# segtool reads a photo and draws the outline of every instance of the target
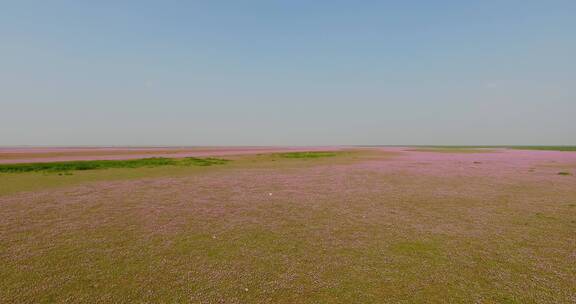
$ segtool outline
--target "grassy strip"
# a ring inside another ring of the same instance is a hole
[[[460,148],[462,147],[454,148],[449,148],[443,147],[445,148],[423,148],[411,149],[407,151],[424,152],[449,153],[491,153],[495,151],[493,150],[482,148]]]
[[[294,152],[278,153],[279,156],[285,158],[292,158],[301,159],[306,158],[304,159],[312,158],[333,157],[338,155],[338,153],[336,152],[320,151],[310,151],[308,152]]]
[[[506,148],[506,146],[415,146],[413,147],[420,148],[440,149],[473,149],[492,148]]]
[[[511,146],[510,149],[532,150],[540,150],[559,151],[576,151],[576,146]]]
[[[478,149],[483,148],[481,149],[498,148],[512,149],[521,150],[534,150],[557,151],[576,151],[576,146],[417,146],[415,147],[422,148],[445,149],[459,149],[463,150],[468,149]]]
[[[199,158],[189,157],[180,159],[164,158],[157,157],[155,158],[150,158],[127,160],[103,160],[81,161],[69,161],[61,162],[39,163],[5,164],[0,164],[0,173],[11,173],[38,172],[42,171],[47,172],[57,172],[83,170],[89,170],[115,168],[135,168],[148,167],[171,166],[207,166],[225,164],[229,160],[213,158]]]

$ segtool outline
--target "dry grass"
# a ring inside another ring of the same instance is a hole
[[[0,192],[0,302],[65,302],[84,303],[107,302],[275,303],[570,303],[576,301],[576,179],[572,176],[558,176],[554,170],[529,173],[525,164],[518,164],[502,170],[488,156],[476,165],[477,155],[470,155],[466,175],[462,175],[462,166],[440,160],[417,162],[400,154],[370,151],[317,159],[287,159],[266,155],[239,158],[227,165],[205,168],[174,168],[116,169],[88,172],[70,176],[43,175],[36,173],[0,177],[1,185],[25,184],[17,191]],[[441,170],[442,174],[422,174],[422,166],[429,170]],[[57,177],[64,181],[56,185],[51,184]]]

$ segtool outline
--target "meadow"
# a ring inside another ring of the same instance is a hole
[[[368,303],[576,303],[576,153],[565,149],[481,147],[359,147],[330,149],[319,147],[309,151],[256,151],[252,153],[184,158],[156,157],[153,153],[137,160],[84,160],[0,165],[0,303]]]
[[[43,163],[27,163],[5,164],[0,164],[0,173],[44,172],[65,172],[83,170],[92,170],[118,168],[134,168],[168,166],[209,166],[219,164],[224,164],[228,160],[215,158],[202,158],[188,157],[180,159],[176,159],[159,157],[138,159],[126,160],[104,160],[82,161],[49,162]]]

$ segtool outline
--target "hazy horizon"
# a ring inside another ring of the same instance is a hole
[[[0,146],[222,146],[413,145],[575,145],[576,85],[576,24],[575,1],[414,1],[407,3],[380,1],[296,1],[287,2],[243,1],[200,2],[100,1],[93,3],[66,1],[21,1],[3,4],[0,14],[0,72]]]

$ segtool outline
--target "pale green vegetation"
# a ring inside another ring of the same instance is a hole
[[[342,152],[320,151],[312,151],[310,152],[296,152],[278,153],[278,155],[284,158],[296,158],[300,159],[315,158],[332,157],[337,156],[342,154]]]
[[[527,150],[541,150],[560,151],[576,151],[576,146],[512,146],[508,148],[514,149]]]

